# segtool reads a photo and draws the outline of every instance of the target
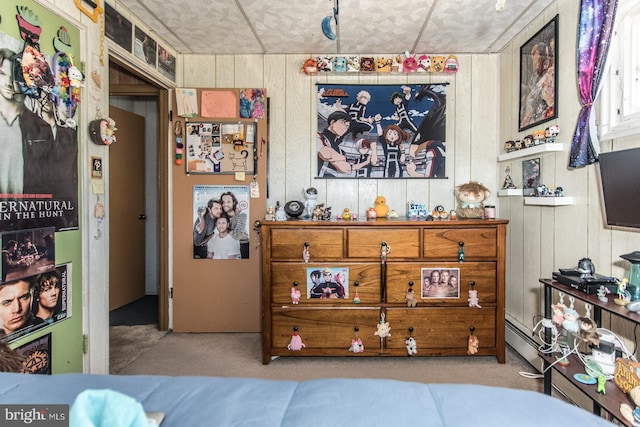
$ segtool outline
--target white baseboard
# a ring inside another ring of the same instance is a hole
[[[514,325],[507,321],[505,324],[505,337],[506,343],[512,347],[540,373],[541,371],[541,360],[538,354],[538,344],[531,338],[527,336]]]

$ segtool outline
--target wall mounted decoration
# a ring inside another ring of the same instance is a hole
[[[175,56],[171,54],[163,47],[159,45],[158,48],[158,71],[166,77],[175,82],[175,74],[176,60]]]
[[[186,173],[203,173],[218,174],[244,172],[253,174],[254,168],[254,161],[256,146],[255,142],[256,128],[255,123],[188,122],[186,122],[186,143],[185,147]]]
[[[194,238],[193,255],[194,259],[249,259],[249,233],[248,214],[250,210],[249,186],[201,185],[193,185],[193,234]]]
[[[446,134],[446,84],[380,85],[317,84],[317,178],[445,178]]]
[[[125,18],[106,2],[105,7],[105,36],[112,40],[128,52],[132,52],[132,47],[133,35],[132,31],[133,27],[131,22]]]
[[[136,26],[135,31],[134,48],[133,52],[136,57],[155,67],[157,63],[157,42],[153,39],[141,29]]]
[[[537,188],[541,185],[541,181],[540,158],[526,160],[522,162],[523,176],[523,196],[534,196],[537,192]]]
[[[558,41],[558,15],[520,47],[520,93],[519,116],[519,131],[533,127],[557,117],[557,95],[558,55],[557,51]]]
[[[52,334],[49,333],[16,348],[15,351],[26,359],[22,363],[22,367],[19,373],[28,374],[32,374],[51,375],[52,371]]]

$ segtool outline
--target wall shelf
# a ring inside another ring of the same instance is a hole
[[[555,152],[563,150],[563,143],[545,143],[539,145],[528,148],[518,150],[508,153],[503,154],[498,156],[498,161],[500,162],[528,156],[546,152]]]
[[[498,196],[500,197],[519,196],[523,196],[523,190],[521,189],[500,189],[498,192]]]
[[[574,202],[573,197],[524,197],[524,204],[527,205],[550,206],[554,206],[573,205]]]

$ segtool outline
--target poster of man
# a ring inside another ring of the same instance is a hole
[[[194,185],[193,190],[193,258],[198,259],[249,259],[249,227],[248,220],[250,209],[249,186],[228,186]]]
[[[30,276],[55,269],[55,230],[52,226],[44,228],[14,232],[9,232],[0,234],[0,241],[2,245],[2,279],[0,283],[21,278]]]
[[[71,264],[64,264],[51,271],[24,278],[8,281],[0,285],[0,340],[9,343],[21,337],[65,319],[71,316]]]

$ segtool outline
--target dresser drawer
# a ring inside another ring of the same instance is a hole
[[[479,304],[495,304],[497,296],[496,277],[496,262],[478,262],[466,261],[462,263],[454,262],[423,262],[387,263],[387,271],[386,280],[387,286],[386,293],[387,297],[386,302],[391,303],[404,303],[407,290],[409,289],[409,281],[413,282],[414,294],[419,306],[434,305],[468,305],[468,294],[471,282],[475,282],[474,289],[478,292]],[[435,285],[428,282],[430,286],[424,287],[423,273],[431,277],[434,271],[440,272],[439,276],[442,280],[444,276],[443,271],[448,272],[450,277],[457,277],[458,291],[455,286],[448,286],[444,284]]]
[[[370,263],[293,263],[273,262],[271,268],[271,301],[275,304],[284,304],[288,305],[292,303],[291,290],[294,282],[298,282],[298,288],[301,294],[299,305],[314,304],[345,304],[354,305],[354,298],[357,293],[360,298],[361,303],[381,303],[380,264]],[[344,289],[344,298],[335,298],[338,294],[332,293],[333,297],[328,299],[322,297],[327,294],[319,294],[316,284],[323,288],[325,279],[329,281],[331,289]],[[312,282],[318,275],[321,282]],[[344,283],[341,281],[344,276]],[[337,286],[338,282],[342,286]]]
[[[278,259],[302,260],[305,242],[309,244],[309,248],[310,260],[343,259],[343,238],[344,234],[343,229],[337,228],[323,228],[319,229],[309,228],[301,228],[297,229],[289,228],[284,229],[270,229],[271,245],[271,259]]]
[[[453,228],[449,229],[423,229],[424,258],[429,259],[458,259],[459,243],[464,243],[463,247],[465,259],[489,259],[497,257],[497,228]]]
[[[410,229],[386,228],[369,228],[366,227],[357,229],[347,229],[347,256],[350,258],[375,258],[380,259],[381,255],[381,246],[382,242],[386,242],[390,248],[387,259],[410,258],[418,258],[420,255],[420,233],[418,228]]]
[[[496,344],[496,313],[495,308],[429,307],[431,308],[387,308],[386,313],[386,320],[391,328],[392,339],[388,339],[386,347],[390,349],[405,348],[405,339],[412,335],[416,341],[419,355],[421,349],[467,349],[471,326],[475,328],[473,333],[479,340],[479,348],[493,348]],[[409,328],[413,328],[411,334]]]
[[[365,349],[365,353],[379,352],[379,339],[373,335],[380,320],[380,309],[376,307],[351,307],[347,308],[333,308],[327,309],[305,308],[274,308],[272,315],[272,353],[278,355],[295,355],[305,353],[316,355],[344,355],[355,354],[349,351],[351,340],[355,338],[356,334],[355,328],[358,328],[357,335],[363,342]],[[305,346],[301,351],[291,351],[286,348],[290,342],[295,326]]]

